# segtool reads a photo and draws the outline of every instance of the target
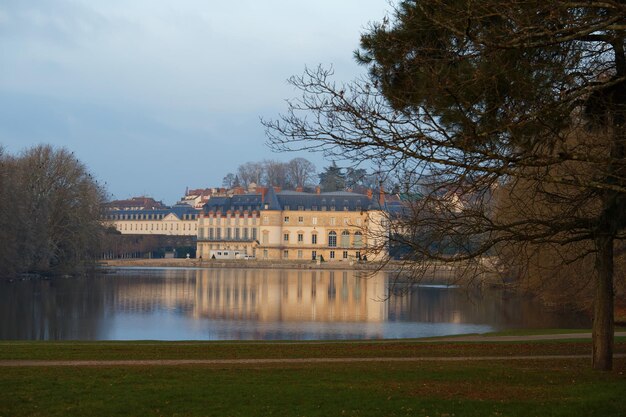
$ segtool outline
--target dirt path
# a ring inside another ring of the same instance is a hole
[[[566,334],[553,334],[531,335],[501,336],[470,335],[464,336],[454,336],[439,338],[435,341],[450,342],[508,342],[531,341],[556,340],[590,339],[591,339],[592,335],[591,333],[568,333]],[[626,332],[615,332],[615,337],[626,337]],[[417,340],[417,342],[432,342],[432,340],[424,339],[426,340]]]
[[[217,366],[234,365],[261,365],[294,364],[356,363],[379,362],[447,362],[470,361],[500,361],[525,360],[585,359],[590,359],[590,355],[540,355],[536,356],[492,356],[470,357],[384,357],[362,358],[320,358],[282,359],[228,359],[206,360],[85,360],[52,360],[48,361],[42,360],[10,360],[0,361],[0,367],[63,367],[132,366],[174,366],[197,365],[213,365]],[[614,358],[626,358],[626,354],[615,354]]]
[[[163,360],[0,360],[0,367],[83,367],[106,366],[174,366],[197,365],[229,366],[234,365],[262,365],[283,364],[348,363],[389,362],[468,361],[495,361],[528,360],[579,359],[591,359],[590,355],[543,355],[527,356],[476,356],[454,357],[379,357],[313,358],[272,358],[227,359],[189,360],[185,359]],[[504,342],[556,340],[587,339],[591,338],[591,333],[572,333],[565,334],[526,335],[520,336],[486,336],[478,335],[458,336],[419,340],[413,341],[419,343],[448,342]],[[626,358],[626,354],[615,354],[613,358]],[[616,332],[615,336],[626,337],[626,332]]]

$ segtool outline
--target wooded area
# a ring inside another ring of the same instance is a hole
[[[25,151],[17,156],[8,155],[0,148],[0,239],[2,246],[0,253],[0,270],[3,276],[10,276],[21,273],[59,274],[71,273],[86,266],[98,256],[103,229],[101,225],[101,206],[105,198],[104,190],[91,176],[84,165],[65,149],[55,149],[50,146],[42,145]]]

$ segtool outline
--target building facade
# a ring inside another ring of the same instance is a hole
[[[308,193],[292,191],[277,192],[271,188],[258,193],[213,198],[206,204],[198,222],[197,256],[206,259],[214,258],[251,256],[257,259],[278,260],[316,260],[333,262],[338,261],[378,260],[386,256],[386,247],[388,236],[385,217],[383,213],[384,200],[360,194],[345,192],[321,193]]]
[[[123,209],[109,208],[104,215],[104,223],[109,226],[114,228],[122,234],[139,235],[161,235],[184,236],[196,236],[198,231],[198,219],[200,211],[193,208],[187,205],[168,207],[154,209]]]

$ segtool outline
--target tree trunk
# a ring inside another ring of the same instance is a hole
[[[614,337],[614,300],[613,277],[613,237],[609,236],[599,236],[595,242],[597,251],[596,260],[596,291],[594,303],[593,332],[593,341],[592,368],[596,370],[608,371],[612,370]]]

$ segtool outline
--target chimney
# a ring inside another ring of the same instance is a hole
[[[385,204],[385,195],[383,185],[381,181],[380,185],[379,198],[379,204],[382,208]]]
[[[321,189],[320,186],[317,186],[315,190],[318,195],[321,193]]]
[[[370,189],[368,189],[367,192],[367,196],[370,200],[373,196],[373,191]]]
[[[295,191],[298,192],[303,192],[303,187],[299,186],[297,186]]]

